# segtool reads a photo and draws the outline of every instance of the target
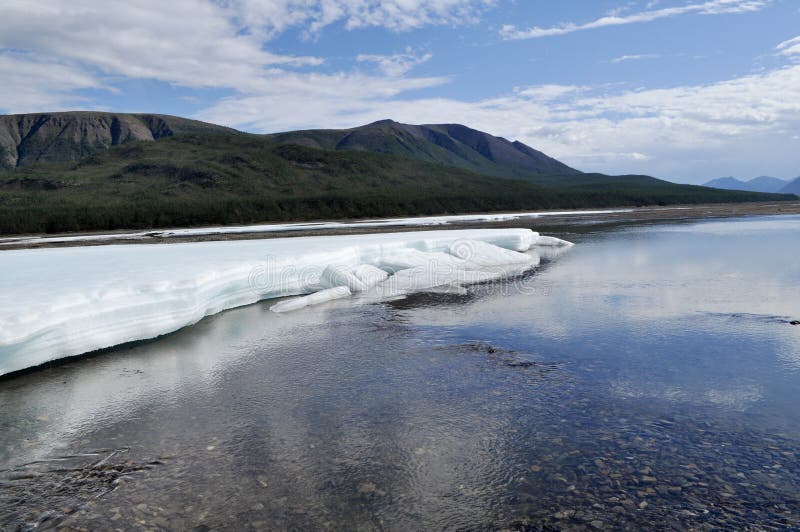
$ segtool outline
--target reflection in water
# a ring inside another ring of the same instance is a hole
[[[798,216],[682,226],[654,227],[588,235],[565,255],[546,257],[537,271],[514,281],[473,286],[467,294],[422,294],[389,303],[342,302],[279,316],[268,312],[269,302],[227,312],[173,335],[0,382],[0,483],[0,523],[4,528],[28,521],[100,528],[111,526],[302,528],[524,528],[528,526],[644,527],[655,522],[677,527],[797,526],[800,440],[800,374],[800,328],[787,324],[800,316],[800,265],[797,260]]]

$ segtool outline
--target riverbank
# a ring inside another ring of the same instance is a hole
[[[143,231],[134,232],[122,231],[103,233],[71,233],[55,235],[21,235],[0,238],[0,250],[118,244],[169,243],[277,238],[292,236],[303,236],[376,233],[406,231],[410,228],[417,230],[434,230],[446,225],[453,228],[520,227],[540,228],[544,231],[552,231],[566,226],[599,224],[611,226],[622,223],[650,223],[680,221],[696,219],[767,215],[800,214],[800,201],[790,202],[740,203],[608,209],[539,211],[535,213],[507,213],[370,220],[321,221],[295,224],[279,224]]]

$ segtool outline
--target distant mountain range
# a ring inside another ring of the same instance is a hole
[[[262,136],[279,144],[293,144],[328,150],[375,152],[452,166],[490,175],[516,177],[538,174],[576,174],[580,172],[518,141],[513,142],[457,124],[423,125],[406,125],[387,119],[347,130],[305,130]],[[195,133],[239,133],[229,128],[167,115],[137,114],[115,114],[92,112],[74,112],[0,116],[0,167],[7,169],[49,162],[74,162],[117,145],[135,141],[151,141],[175,135]]]
[[[779,192],[783,194],[794,194],[800,196],[800,177],[797,177],[780,190]]]
[[[385,120],[347,130],[309,130],[267,135],[248,134],[221,126],[166,115],[70,112],[0,116],[0,233],[56,232],[303,220],[541,209],[787,200],[796,197],[675,184],[644,175],[617,176],[583,173],[518,141],[511,141],[458,124],[411,125]]]
[[[770,193],[792,193],[796,194],[800,193],[800,177],[790,182],[778,178],[766,176],[759,176],[748,181],[744,181],[731,177],[723,177],[712,180],[704,184],[704,186],[720,189]]]

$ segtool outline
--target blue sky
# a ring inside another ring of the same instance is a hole
[[[206,120],[257,133],[320,127],[351,127],[384,118],[413,123],[458,122],[531,145],[580,169],[610,173],[645,173],[676,181],[697,183],[726,174],[746,178],[764,174],[790,179],[800,174],[800,4],[797,0],[426,0],[189,0],[121,2],[110,0],[2,1],[0,24],[0,112],[12,113],[78,109],[167,113]]]

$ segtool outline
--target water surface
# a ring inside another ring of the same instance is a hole
[[[0,381],[0,528],[66,526],[90,528],[424,529],[564,528],[675,527],[800,527],[800,328],[788,323],[800,317],[800,216],[788,216],[602,229],[559,235],[578,242],[569,252],[543,259],[541,268],[519,279],[471,287],[468,295],[422,294],[396,302],[363,305],[341,302],[285,315],[270,314],[268,302],[226,312],[175,334]]]

